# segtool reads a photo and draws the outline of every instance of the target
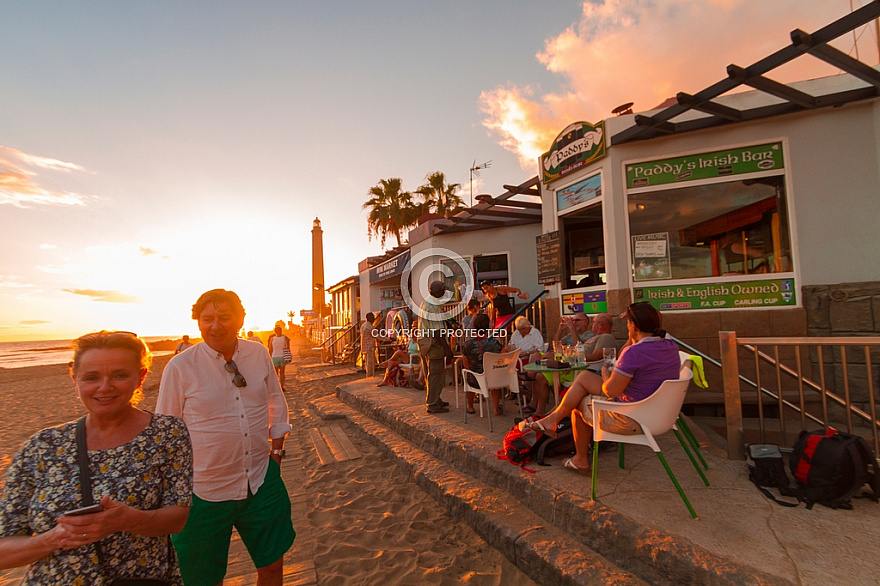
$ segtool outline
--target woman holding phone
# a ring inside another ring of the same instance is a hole
[[[102,331],[80,337],[73,342],[74,357],[69,370],[78,396],[87,412],[84,421],[90,482],[96,506],[84,510],[76,441],[77,420],[40,431],[26,441],[8,469],[0,510],[0,569],[30,565],[23,584],[106,584],[119,577],[164,578],[174,584],[181,584],[176,559],[167,536],[183,529],[191,502],[192,476],[192,452],[187,429],[180,418],[149,413],[135,407],[142,397],[141,387],[153,357],[145,343],[133,333]]]

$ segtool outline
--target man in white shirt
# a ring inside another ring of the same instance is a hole
[[[184,531],[172,537],[185,584],[211,586],[221,584],[225,575],[232,527],[237,529],[257,568],[259,586],[282,585],[283,555],[292,545],[295,535],[291,522],[289,496],[279,472],[285,438],[290,430],[288,408],[268,353],[262,345],[236,338],[246,315],[239,298],[233,291],[214,289],[203,294],[192,308],[192,317],[197,320],[204,342],[173,358],[166,367],[162,377],[156,412],[182,417],[190,432],[194,455],[193,505]]]
[[[504,351],[509,351],[519,349],[521,360],[525,363],[531,362],[533,353],[539,353],[535,356],[540,357],[540,353],[543,347],[544,341],[540,331],[533,327],[526,316],[519,316],[515,321],[515,330],[510,339],[508,348]]]

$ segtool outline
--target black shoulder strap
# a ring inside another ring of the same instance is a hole
[[[79,469],[80,487],[83,500],[83,506],[89,506],[94,503],[89,472],[89,463],[87,451],[86,434],[86,417],[84,416],[77,421],[75,436]]]
[[[789,507],[798,507],[800,503],[800,497],[797,502],[794,503],[781,500],[777,498],[768,490],[757,482],[753,473],[754,468],[749,464],[749,480],[753,482],[758,489],[764,496],[782,506]],[[786,496],[797,496],[794,491],[788,489],[784,490],[780,487],[780,492]]]

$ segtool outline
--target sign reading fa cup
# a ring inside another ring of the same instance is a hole
[[[562,131],[554,141],[549,151],[542,156],[543,176],[544,183],[548,183],[605,156],[606,152],[604,121],[594,125],[587,122],[579,122],[571,124]]]

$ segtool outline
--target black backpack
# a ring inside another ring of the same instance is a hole
[[[810,509],[816,503],[832,508],[852,509],[851,499],[865,496],[877,502],[880,491],[880,476],[874,454],[863,438],[827,428],[810,432],[801,432],[789,458],[789,468],[797,483],[797,487],[792,493]],[[871,486],[871,493],[862,495],[857,494],[866,483]]]

